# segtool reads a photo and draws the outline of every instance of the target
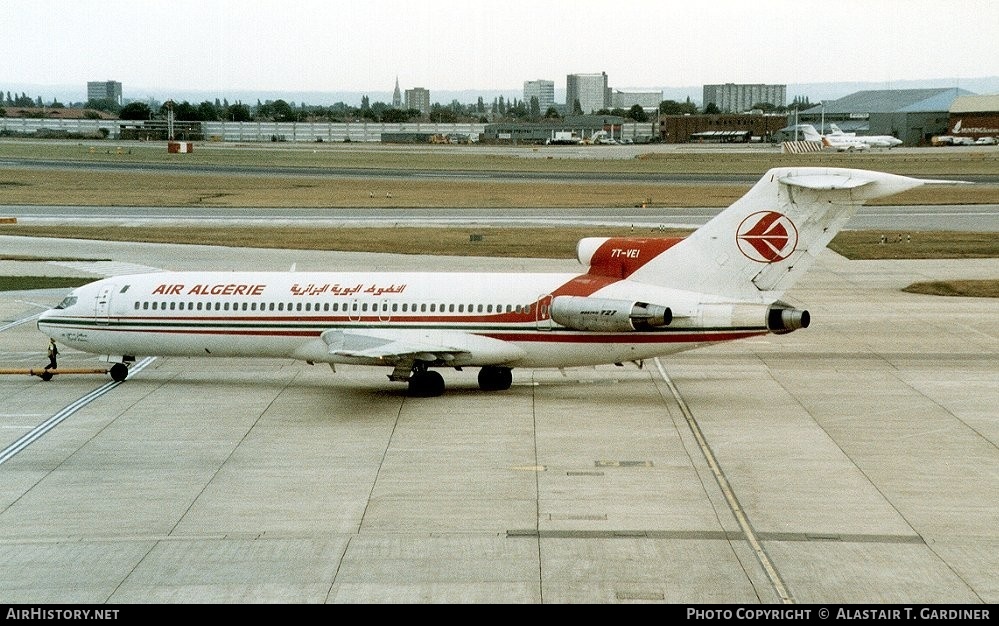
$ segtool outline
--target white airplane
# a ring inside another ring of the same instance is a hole
[[[481,390],[509,389],[514,367],[555,368],[634,362],[719,342],[789,332],[810,326],[810,314],[780,300],[863,202],[932,182],[872,171],[830,168],[772,168],[739,200],[686,238],[585,238],[578,243],[577,257],[588,268],[581,273],[502,273],[169,272],[110,277],[75,289],[56,307],[41,314],[37,328],[71,348],[104,356],[114,380],[123,382],[137,356],[199,356],[292,358],[304,361],[390,367],[389,380],[408,382],[410,395],[433,396],[444,392],[444,379],[434,368],[478,367]]]
[[[870,146],[859,138],[839,135],[823,135],[819,133],[815,127],[809,124],[800,124],[799,127],[802,131],[806,141],[816,141],[821,142],[823,146],[833,148],[840,152],[849,151],[860,151],[867,150]]]
[[[888,135],[869,135],[857,136],[856,133],[845,133],[835,124],[830,124],[831,131],[828,136],[835,137],[849,137],[864,142],[873,147],[884,147],[889,148],[901,145],[903,141],[895,137]]]

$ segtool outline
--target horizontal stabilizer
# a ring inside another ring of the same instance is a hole
[[[779,182],[787,185],[814,190],[854,189],[871,183],[874,179],[834,174],[808,174],[804,175],[791,175],[779,178]]]

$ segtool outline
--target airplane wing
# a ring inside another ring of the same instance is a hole
[[[321,340],[326,343],[330,356],[364,360],[375,365],[411,364],[416,361],[423,361],[428,363],[460,366],[473,363],[477,365],[495,365],[512,363],[526,355],[524,350],[513,343],[499,339],[456,330],[418,329],[362,328],[343,330],[334,328],[321,334]]]
[[[379,359],[389,362],[404,360],[408,357],[426,361],[451,361],[458,355],[469,352],[460,346],[436,341],[425,332],[408,332],[404,330],[388,331],[370,329],[366,330],[333,330],[325,332],[321,335],[322,340],[328,345],[330,354],[347,357]]]

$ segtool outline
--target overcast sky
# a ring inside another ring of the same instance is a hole
[[[5,0],[0,11],[0,84],[79,85],[82,92],[88,79],[122,81],[126,98],[141,88],[203,90],[222,96],[237,90],[294,91],[391,91],[397,75],[402,88],[425,87],[431,90],[521,89],[524,80],[545,78],[564,89],[566,73],[607,72],[610,85],[617,89],[726,83],[799,83],[984,77],[999,75],[999,0],[710,0],[704,3],[645,0],[549,0],[492,2],[369,0],[342,1],[272,0],[98,0]]]

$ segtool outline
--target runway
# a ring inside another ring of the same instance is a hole
[[[721,208],[671,208],[651,207],[550,209],[524,208],[491,209],[473,208],[402,209],[326,208],[271,208],[113,207],[0,205],[0,217],[12,217],[26,225],[129,226],[198,226],[219,224],[275,226],[293,226],[310,225],[329,227],[464,226],[501,227],[561,226],[574,225],[697,228],[719,213]],[[943,230],[952,231],[999,232],[999,205],[884,206],[863,206],[850,221],[847,228],[855,230],[875,229],[911,231]]]
[[[0,593],[9,603],[391,603],[944,603],[992,604],[999,601],[999,384],[999,304],[993,299],[924,297],[899,291],[914,280],[999,277],[999,260],[852,262],[826,251],[788,298],[812,311],[812,327],[792,334],[707,348],[636,366],[570,370],[514,370],[514,385],[508,392],[479,392],[474,371],[445,372],[449,393],[437,398],[411,399],[379,369],[313,366],[298,362],[161,358],[79,409],[0,464]],[[94,275],[145,268],[188,269],[400,269],[415,261],[401,256],[52,240],[0,237],[7,253],[114,260],[92,264],[0,261],[0,274]],[[107,383],[106,377],[66,377],[47,382],[28,376],[0,378],[0,449]],[[64,290],[0,293],[0,365],[29,367],[44,364],[46,339],[26,319],[61,299]],[[419,264],[446,263],[450,270],[561,271],[579,267],[568,261],[419,257]],[[59,360],[67,368],[95,364],[92,356],[67,351]]]

